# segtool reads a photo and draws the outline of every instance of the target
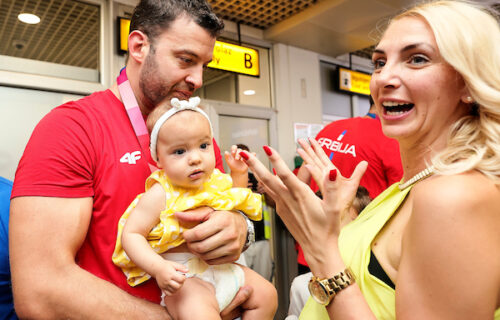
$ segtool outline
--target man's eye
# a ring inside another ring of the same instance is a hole
[[[194,61],[190,58],[184,57],[180,57],[180,60],[187,64],[190,64]]]

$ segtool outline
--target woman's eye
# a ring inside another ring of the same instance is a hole
[[[420,55],[414,55],[416,56],[412,56],[409,61],[410,61],[411,64],[415,64],[417,65],[426,63],[430,60],[424,56]]]

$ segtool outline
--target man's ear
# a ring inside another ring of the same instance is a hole
[[[133,59],[139,63],[143,62],[149,51],[149,41],[147,35],[142,32],[138,30],[134,30],[129,34],[128,41],[129,58]]]

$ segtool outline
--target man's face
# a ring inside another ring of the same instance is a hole
[[[149,52],[140,71],[139,85],[142,92],[141,103],[144,112],[148,114],[159,104],[169,101],[174,97],[184,100],[189,99],[195,90],[201,87],[203,70],[211,60],[216,39],[186,15],[181,15],[171,23],[170,27],[150,42]]]

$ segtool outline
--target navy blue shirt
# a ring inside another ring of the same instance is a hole
[[[12,187],[12,182],[4,178],[0,177],[0,319],[18,319],[14,311],[11,281],[9,261],[8,231],[9,217],[10,198]]]

